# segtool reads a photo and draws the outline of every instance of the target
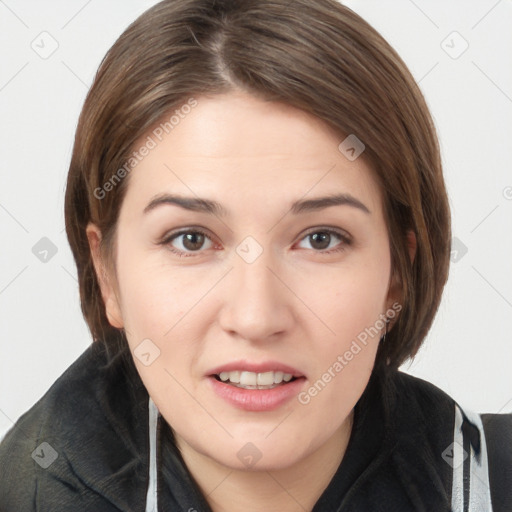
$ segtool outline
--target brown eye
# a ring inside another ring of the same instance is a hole
[[[181,235],[184,237],[182,242],[184,247],[189,250],[194,251],[200,249],[203,244],[204,244],[205,236],[201,233],[192,232],[187,234]]]
[[[203,232],[198,230],[188,230],[172,234],[164,239],[162,242],[163,245],[168,245],[171,251],[181,256],[186,256],[193,252],[204,252],[200,249],[209,249],[213,245],[210,237]]]
[[[310,240],[312,246],[316,249],[321,249],[319,250],[327,249],[330,243],[331,239],[331,235],[326,232],[320,232],[309,235]]]
[[[311,231],[302,238],[301,243],[305,241],[309,242],[310,247],[302,247],[300,248],[312,249],[316,252],[323,253],[339,252],[344,250],[347,246],[351,244],[351,238],[342,232],[340,232],[330,229],[316,229],[316,231]]]

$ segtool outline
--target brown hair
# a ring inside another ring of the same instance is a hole
[[[238,88],[265,99],[280,101],[315,115],[342,134],[355,134],[365,145],[364,156],[373,168],[384,198],[384,212],[389,232],[392,268],[402,285],[402,311],[378,352],[377,363],[387,362],[393,368],[416,354],[431,325],[439,304],[448,273],[450,248],[450,215],[435,127],[422,94],[403,61],[378,32],[353,11],[334,0],[278,0],[164,0],[144,13],[126,29],[103,59],[80,115],[68,177],[65,201],[66,232],[77,265],[82,311],[95,340],[103,340],[114,352],[124,345],[126,333],[111,326],[108,322],[86,235],[86,225],[93,221],[102,231],[101,251],[107,262],[115,261],[115,233],[118,214],[129,180],[129,174],[99,199],[98,192],[129,159],[135,142],[160,120],[191,97],[228,92]],[[412,230],[418,239],[414,263],[410,261],[406,240],[407,230]]]

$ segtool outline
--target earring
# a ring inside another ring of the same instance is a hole
[[[386,316],[385,325],[385,332],[380,341],[380,343],[385,343],[386,337],[388,331],[387,329],[390,322],[390,318]]]

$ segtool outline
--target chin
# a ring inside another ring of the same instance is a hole
[[[218,444],[218,449],[213,452],[209,451],[205,454],[220,464],[233,470],[254,472],[263,471],[274,471],[283,470],[299,462],[308,453],[296,451],[298,446],[308,446],[307,441],[299,440],[299,436],[287,433],[285,437],[276,435],[274,439],[269,439],[268,433],[259,437],[246,435],[241,438],[235,439],[225,444]]]

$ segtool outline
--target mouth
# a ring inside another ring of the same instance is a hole
[[[263,390],[272,389],[277,387],[286,385],[287,383],[295,381],[298,377],[293,376],[291,373],[286,373],[282,371],[269,371],[256,373],[256,372],[236,370],[234,371],[224,371],[210,376],[218,381],[239,388],[251,390]]]
[[[299,393],[306,383],[306,376],[294,368],[277,362],[253,363],[247,361],[239,360],[210,370],[206,375],[214,393],[232,406],[246,411],[259,412],[276,410],[291,400]]]

